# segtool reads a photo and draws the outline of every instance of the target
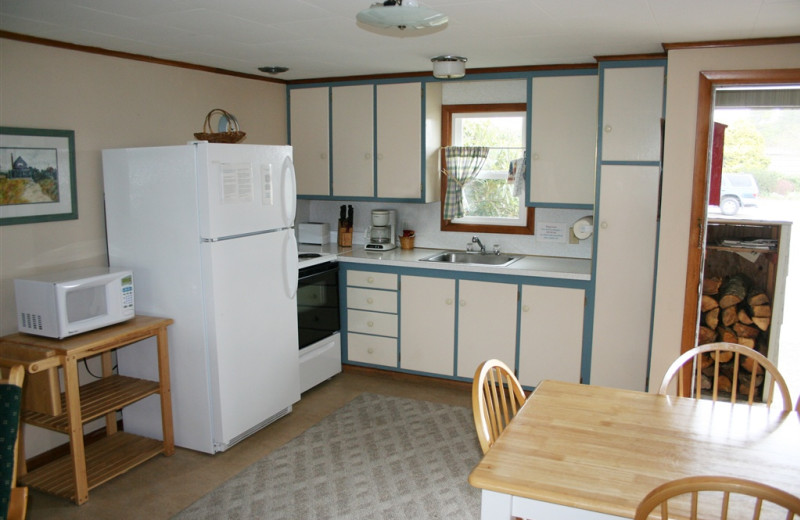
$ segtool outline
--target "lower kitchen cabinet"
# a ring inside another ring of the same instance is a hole
[[[569,281],[555,282],[526,276],[483,274],[396,267],[377,264],[374,272],[360,262],[357,268],[349,268],[345,261],[339,264],[347,285],[344,295],[343,362],[471,382],[478,364],[488,359],[498,358],[514,369],[523,385],[529,388],[546,379],[579,382],[588,378],[583,365],[586,293],[589,283]]]
[[[455,300],[456,280],[448,278],[437,278],[402,275],[401,280],[400,312],[401,318],[401,333],[400,368],[407,370],[446,375],[453,375],[455,348]]]
[[[537,386],[542,380],[551,379],[579,383],[581,379],[581,368],[585,298],[584,289],[527,285],[523,285],[521,291],[519,369],[519,381],[525,386]]]
[[[511,367],[515,366],[518,288],[517,284],[462,280],[459,283],[458,330],[458,361],[457,376],[465,378],[472,378],[478,365],[489,358],[499,359]]]
[[[346,274],[346,314],[345,334],[347,349],[343,359],[353,362],[385,366],[393,368],[397,367],[398,345],[397,287],[398,283],[398,275],[391,273],[382,273],[358,270],[348,270]]]
[[[347,360],[354,362],[391,367],[397,367],[397,338],[380,337],[355,333],[349,333],[347,336],[348,352]]]

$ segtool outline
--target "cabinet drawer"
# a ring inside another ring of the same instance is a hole
[[[356,310],[348,311],[348,331],[396,337],[398,328],[397,314],[384,314],[380,313]]]
[[[348,360],[350,361],[395,367],[397,366],[397,340],[394,338],[388,338],[349,333],[347,337]]]
[[[349,287],[347,289],[347,307],[353,309],[359,309],[393,313],[397,313],[397,292]]]
[[[351,270],[347,272],[347,286],[353,286],[366,287],[391,290],[397,290],[397,275],[392,273],[381,273],[365,271],[355,271]]]

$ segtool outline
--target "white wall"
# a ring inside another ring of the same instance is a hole
[[[206,114],[213,108],[223,108],[236,115],[243,130],[248,133],[245,144],[287,144],[285,86],[278,83],[253,80],[66,50],[0,38],[0,126],[74,130],[78,195],[78,220],[0,226],[0,335],[16,332],[13,279],[43,271],[87,265],[107,265],[103,204],[101,150],[105,148],[182,144],[194,139],[193,133],[201,131]],[[30,427],[26,430],[26,453],[28,457],[67,441],[65,436]],[[92,372],[100,373],[98,363]]]
[[[657,387],[671,361],[679,355],[682,325],[690,224],[691,194],[692,189],[699,75],[701,71],[724,70],[756,70],[800,67],[800,44],[669,51],[668,67],[662,201],[653,338],[653,347],[650,371],[650,388]]]

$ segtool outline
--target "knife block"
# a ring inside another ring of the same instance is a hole
[[[348,228],[340,226],[338,229],[338,245],[347,247],[352,246],[352,228]]]

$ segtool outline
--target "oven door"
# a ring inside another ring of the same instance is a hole
[[[332,335],[340,330],[338,278],[338,262],[328,262],[300,269],[297,296],[299,343],[300,350]]]

